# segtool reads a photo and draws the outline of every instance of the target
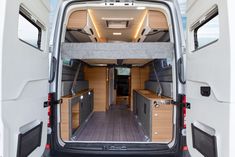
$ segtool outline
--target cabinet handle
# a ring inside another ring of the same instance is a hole
[[[160,106],[157,102],[158,101],[154,101],[154,107],[157,108]]]
[[[160,106],[161,105],[157,104],[156,103],[155,108],[159,108]]]

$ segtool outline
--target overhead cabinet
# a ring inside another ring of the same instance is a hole
[[[95,27],[92,20],[92,15],[86,10],[80,10],[72,12],[68,20],[67,27],[67,32],[66,37],[68,41],[70,37],[71,38],[75,38],[77,41],[82,42],[95,42],[99,40],[98,35],[96,31]]]
[[[163,38],[165,34],[168,36],[169,36],[168,33],[169,28],[168,24],[167,19],[164,13],[160,11],[156,11],[150,10],[148,11],[147,11],[142,25],[137,38],[135,39],[139,42],[156,42],[161,38]]]

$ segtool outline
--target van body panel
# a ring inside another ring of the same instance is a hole
[[[233,6],[235,5],[235,1],[231,0],[228,0],[227,5],[228,19],[229,23],[228,23],[230,38],[229,43],[230,41],[230,53],[231,51],[230,58],[230,62],[231,66],[230,70],[231,74],[231,91],[230,96],[231,94],[230,100],[231,98],[230,110],[230,114],[229,112],[230,118],[229,122],[230,130],[229,128],[230,135],[229,133],[230,138],[229,145],[229,154],[233,155],[233,157],[235,153],[234,144],[235,134],[234,136],[235,129],[235,125],[234,127],[235,121],[235,84],[234,79],[235,81],[235,69],[234,71],[235,64],[234,59],[235,61],[235,52],[234,54],[235,48],[235,43],[234,45],[235,38],[234,33],[235,35],[235,29],[234,10]]]
[[[234,20],[231,19],[232,14],[230,8],[233,2],[229,1],[209,0],[210,1],[196,0],[188,0],[187,17],[187,53],[186,68],[187,66],[186,78],[187,82],[186,87],[187,102],[190,102],[190,107],[187,111],[187,117],[186,121],[187,125],[187,142],[191,156],[199,157],[204,156],[209,152],[219,157],[230,157],[234,156],[233,141],[233,136],[234,128],[232,123],[234,123],[234,108],[232,103],[234,102],[234,96],[232,96],[234,87],[234,81],[231,80],[234,73],[232,57],[234,49],[231,42],[233,37],[231,35],[235,28],[230,26],[234,24]],[[219,29],[218,39],[199,48],[195,48],[197,44],[196,41],[198,30],[206,27],[208,23],[218,17],[218,26],[214,22],[213,29],[209,29],[204,33],[204,37],[208,37],[210,33],[216,34],[215,30]],[[211,143],[206,146],[203,144],[210,141]],[[218,14],[214,11],[218,9]],[[196,145],[199,142],[201,146]]]
[[[48,70],[49,66],[48,61],[48,46],[47,42],[48,40],[49,8],[48,1],[44,1],[38,0],[33,2],[24,0],[14,1],[3,0],[1,3],[1,14],[3,17],[0,22],[1,40],[0,39],[1,69],[1,97],[0,118],[1,122],[0,139],[0,152],[1,152],[0,156],[8,157],[13,156],[19,156],[25,153],[30,153],[29,156],[41,156],[45,148],[47,132],[47,108],[44,108],[43,103],[47,100],[48,88]],[[40,43],[40,47],[33,46],[26,41],[19,38],[19,29],[18,31],[20,7],[24,12],[24,18],[30,22],[41,31]],[[32,148],[23,147],[25,138],[28,138],[27,134],[31,136],[35,133],[35,137],[30,139],[37,143],[33,146],[33,141],[29,142],[31,144]],[[35,23],[40,23],[40,26]]]
[[[0,47],[4,46],[3,45],[3,40],[4,26],[4,22],[6,17],[5,14],[5,9],[6,1],[0,1],[0,13],[2,16],[2,18],[0,20]],[[0,156],[3,156],[4,150],[4,146],[3,148],[4,142],[4,137],[3,133],[4,131],[3,122],[1,118],[0,121],[0,140],[1,138],[0,143]],[[2,80],[0,83],[0,101],[2,100]],[[0,64],[0,78],[2,78],[2,64]],[[0,59],[2,62],[2,50],[0,50]],[[2,103],[0,102],[0,112],[2,112]]]

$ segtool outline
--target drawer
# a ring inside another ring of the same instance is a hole
[[[153,107],[152,114],[152,141],[155,142],[168,143],[172,140],[173,134],[173,114],[174,110],[173,109],[173,105],[161,105],[158,107]]]
[[[152,142],[160,142],[167,143],[171,142],[173,135],[173,127],[157,127],[159,128],[154,128],[152,132]]]
[[[171,122],[173,118],[173,111],[156,111],[152,113],[152,122],[155,123],[158,121],[170,121]]]

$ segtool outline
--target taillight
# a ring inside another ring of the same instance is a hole
[[[183,121],[184,119],[183,127],[186,128],[186,107],[183,107]]]
[[[187,102],[186,95],[183,95],[182,98],[182,103],[186,104]]]
[[[49,116],[47,126],[50,127],[51,127],[50,117]]]
[[[52,93],[48,93],[48,121],[47,126],[50,127],[51,127],[51,119],[50,121],[51,117],[50,119],[51,113],[51,103],[53,99],[53,94]]]
[[[48,116],[51,116],[51,106],[49,106],[48,109]]]
[[[52,99],[53,97],[53,93],[48,93],[48,106],[52,105],[51,104]]]
[[[182,149],[184,151],[188,151],[188,146],[183,146]]]
[[[186,95],[183,95],[182,98],[182,115],[183,113],[182,117],[183,115],[182,120],[183,120],[183,124],[182,128],[183,126],[182,132],[183,140],[182,145],[183,143],[182,147],[182,151],[183,153],[187,153],[188,152],[188,148],[186,140],[186,117],[187,111],[186,113],[187,105],[188,105]],[[189,155],[183,154],[183,156],[187,156]]]
[[[51,145],[50,144],[46,144],[46,145],[45,149],[50,150],[51,149]]]
[[[183,127],[186,128],[186,107],[184,106],[182,107],[183,119]],[[188,104],[187,103],[186,95],[183,95],[182,99],[182,103],[184,104]]]
[[[50,157],[51,155],[50,156],[51,145],[50,144],[46,144],[44,153],[43,153],[42,157]]]

